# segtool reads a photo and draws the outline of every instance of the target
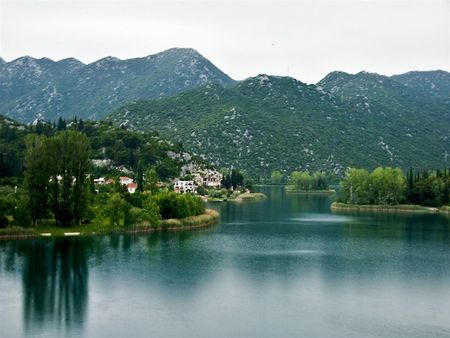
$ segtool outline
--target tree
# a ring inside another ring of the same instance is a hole
[[[384,167],[378,167],[372,172],[370,176],[371,184],[371,191],[376,204],[380,204],[385,205],[385,204],[392,205],[399,204],[402,199],[404,198],[404,194],[406,190],[406,180],[402,172],[399,168]]]
[[[276,170],[271,173],[271,183],[274,184],[281,184],[283,179],[283,175],[280,171]]]
[[[121,221],[124,217],[124,207],[126,203],[122,198],[120,194],[118,193],[113,193],[110,197],[106,206],[105,211],[105,216],[109,218],[110,224],[112,227],[120,225]]]
[[[144,199],[143,208],[146,212],[146,221],[148,221],[153,225],[158,225],[161,218],[159,206],[154,198],[150,196],[148,196]]]
[[[57,126],[57,130],[60,131],[66,130],[66,121],[61,117],[59,117]]]
[[[406,190],[406,181],[405,177],[400,169],[387,167],[386,168],[378,167],[371,173],[363,169],[348,169],[345,179],[341,183],[341,200],[347,203],[358,204],[370,204],[393,205],[400,203],[404,199],[404,195]]]
[[[295,190],[302,190],[307,191],[312,189],[313,187],[314,179],[308,172],[304,172],[294,171],[291,175],[291,185],[293,185]]]
[[[340,191],[341,195],[340,199],[345,203],[358,204],[368,204],[372,202],[371,199],[372,198],[370,188],[370,175],[368,171],[364,169],[358,169],[352,168],[347,170],[345,178],[341,181],[340,185],[341,187]]]
[[[157,173],[155,169],[151,168],[152,169],[147,170],[145,178],[145,189],[146,191],[155,192],[157,191],[157,187],[158,177]]]
[[[26,138],[26,148],[24,158],[25,174],[25,186],[28,193],[28,201],[32,225],[35,226],[38,220],[45,217],[48,210],[48,190],[50,177],[48,153],[47,150],[47,138],[44,136],[38,136],[31,134]]]
[[[143,166],[142,161],[139,161],[138,163],[136,175],[137,190],[140,192],[143,192],[144,190],[144,183],[143,170]]]
[[[73,131],[64,131],[49,139],[47,143],[47,149],[51,174],[51,203],[55,218],[61,225],[67,225],[73,222],[79,224],[87,207],[89,192],[89,181],[87,177],[90,167],[90,146],[89,141],[86,135]]]
[[[326,175],[322,172],[317,172],[313,174],[314,180],[314,189],[319,190],[324,190],[328,189],[327,179]]]

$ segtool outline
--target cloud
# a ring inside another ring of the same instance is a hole
[[[260,73],[290,75],[307,82],[315,82],[332,70],[355,72],[363,70],[389,74],[418,69],[450,69],[450,6],[448,1],[345,1],[330,0],[324,1],[271,2],[241,1],[177,1],[156,2],[152,1],[99,1],[95,2],[79,1],[0,1],[0,56],[8,60],[24,55],[59,59],[71,56],[76,57],[87,63],[108,55],[124,58],[145,56],[173,47],[193,47],[232,77],[240,79]]]

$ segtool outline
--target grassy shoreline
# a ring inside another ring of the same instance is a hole
[[[121,227],[112,228],[103,224],[96,224],[94,223],[86,225],[67,227],[62,228],[55,225],[49,225],[39,226],[35,228],[31,228],[13,227],[4,229],[0,229],[0,240],[19,239],[28,239],[40,237],[64,237],[68,234],[75,236],[114,234],[136,234],[156,232],[193,230],[207,227],[217,223],[220,215],[217,211],[210,209],[206,209],[204,214],[188,217],[181,219],[168,219],[162,220],[158,226],[154,226],[149,224],[137,224],[127,228]]]
[[[259,192],[254,192],[256,193],[243,193],[238,195],[233,199],[229,199],[229,201],[240,203],[240,202],[249,201],[260,201],[265,199],[268,197],[264,194]]]
[[[319,195],[328,195],[335,194],[336,192],[336,191],[332,189],[324,190],[296,190],[294,187],[290,186],[286,186],[285,189],[286,192],[300,194]]]
[[[373,212],[400,212],[423,213],[437,213],[441,211],[440,209],[431,207],[427,207],[418,205],[382,205],[364,205],[348,204],[336,202],[331,203],[331,209],[334,211],[359,211],[366,212],[364,211]]]
[[[209,197],[205,200],[208,202],[238,202],[236,203],[251,201],[260,201],[266,199],[267,197],[265,194],[258,192],[251,193],[247,192],[235,196],[227,197]]]

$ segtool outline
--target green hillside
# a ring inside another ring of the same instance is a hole
[[[445,150],[450,150],[450,107],[442,96],[418,95],[415,90],[394,78],[363,72],[353,75],[334,71],[316,85],[308,85],[292,78],[261,75],[246,80],[230,88],[225,89],[219,86],[209,85],[171,97],[154,100],[140,101],[126,105],[114,112],[110,118],[114,123],[138,130],[157,130],[163,135],[182,142],[188,149],[220,167],[238,166],[257,176],[267,177],[273,169],[279,169],[289,172],[296,169],[334,171],[339,174],[350,166],[373,168],[382,165],[419,168],[444,167]]]
[[[68,122],[60,121],[56,124],[42,123],[26,126],[0,115],[0,178],[10,179],[15,177],[21,179],[23,171],[23,162],[26,137],[30,134],[36,134],[50,136],[57,134],[60,130],[74,130],[87,135],[91,146],[91,151],[92,167],[94,175],[116,176],[122,172],[133,177],[140,170],[144,171],[151,166],[155,169],[160,179],[164,180],[178,176],[183,165],[193,162],[203,164],[204,162],[194,158],[183,150],[183,146],[178,143],[173,143],[155,133],[145,133],[128,130],[114,126],[106,122],[83,121],[81,120]]]

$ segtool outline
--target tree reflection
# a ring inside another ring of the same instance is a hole
[[[92,240],[88,239],[69,239],[65,238],[52,241],[35,241],[31,246],[29,242],[20,246],[20,254],[23,258],[23,271],[22,275],[23,287],[23,315],[24,325],[26,330],[44,328],[50,322],[58,331],[70,332],[73,327],[81,328],[84,321],[88,298],[88,252],[91,246]]]

